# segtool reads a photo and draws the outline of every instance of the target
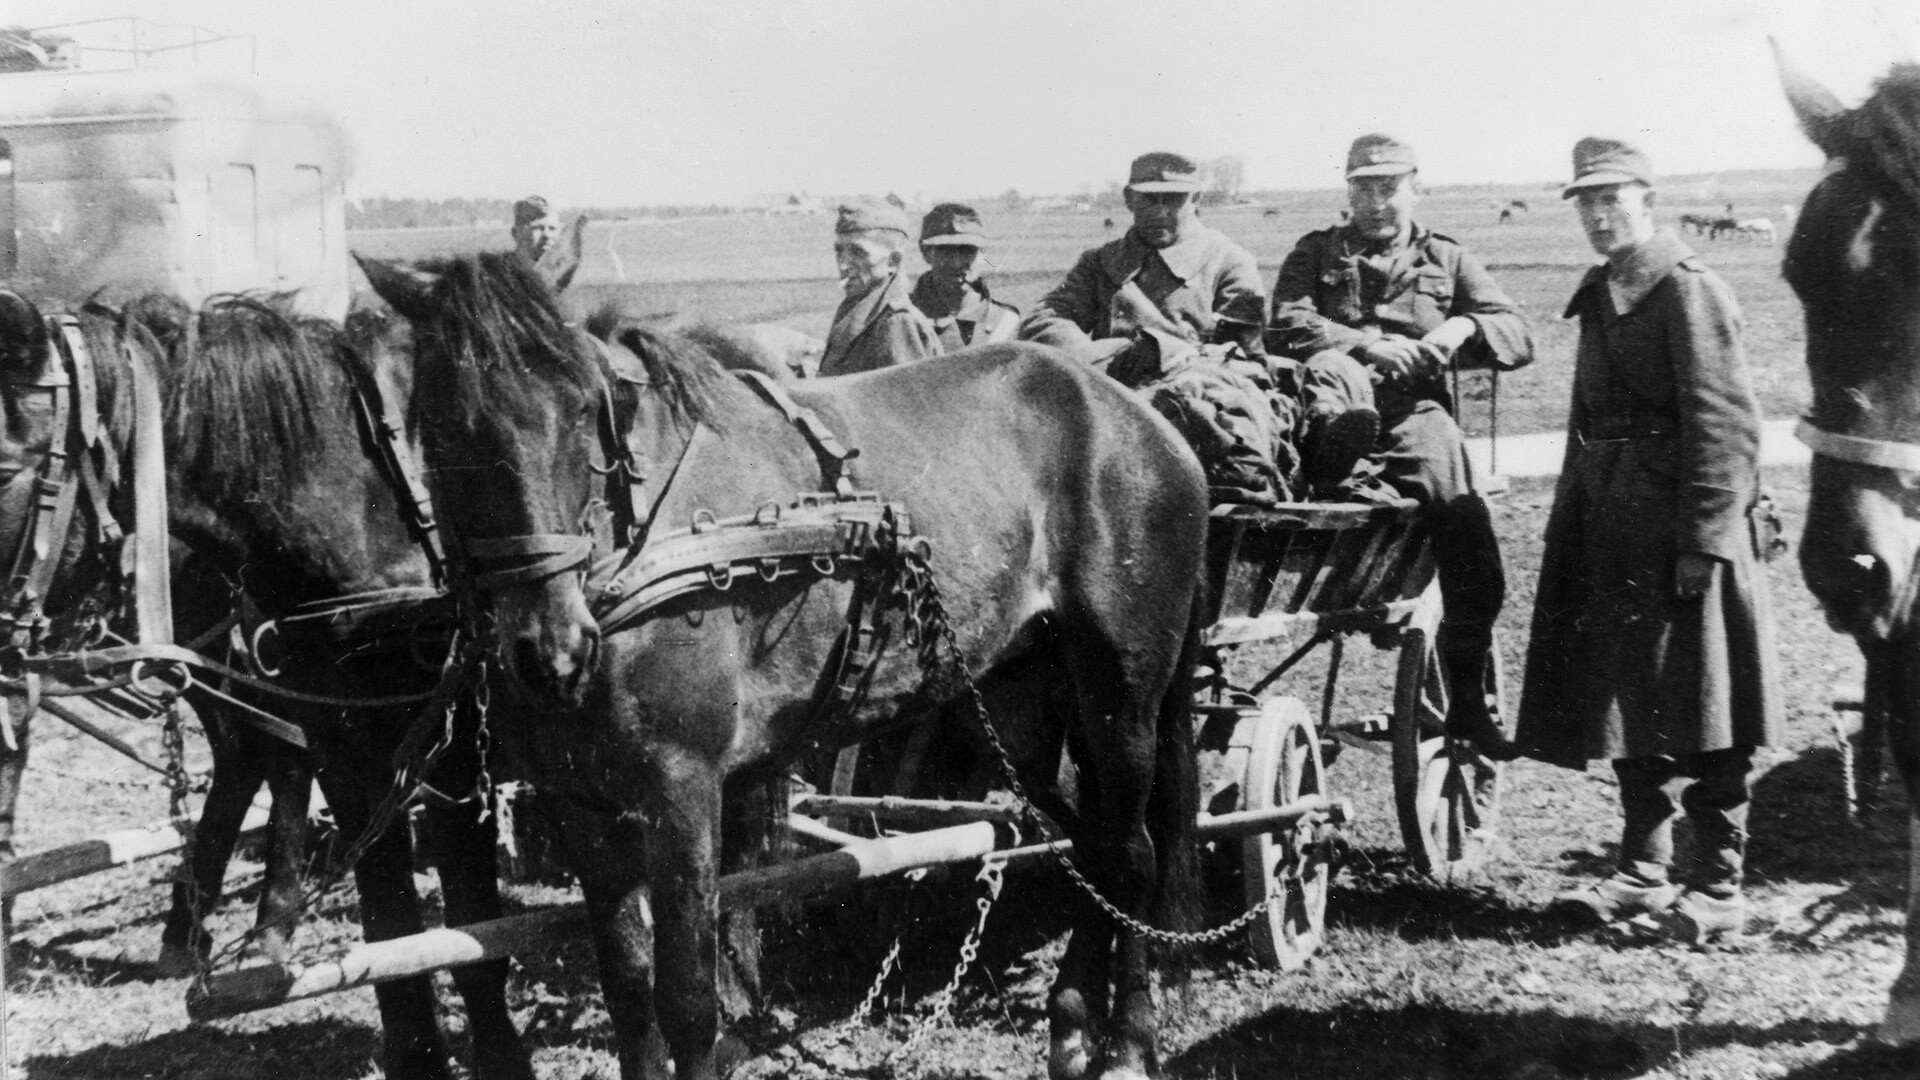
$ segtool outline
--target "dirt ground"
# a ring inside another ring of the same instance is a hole
[[[1709,952],[1570,930],[1543,914],[1552,893],[1607,868],[1618,826],[1610,774],[1517,763],[1506,778],[1502,854],[1483,884],[1443,889],[1412,872],[1400,848],[1383,760],[1349,750],[1329,770],[1335,789],[1359,807],[1331,898],[1326,946],[1302,973],[1261,971],[1240,942],[1198,954],[1189,975],[1162,986],[1165,1075],[1177,1078],[1656,1078],[1876,1080],[1916,1076],[1916,1058],[1872,1044],[1870,1036],[1899,963],[1906,850],[1903,799],[1890,781],[1880,807],[1856,825],[1847,822],[1832,717],[1833,687],[1857,679],[1859,662],[1849,643],[1825,630],[1790,557],[1772,566],[1790,711],[1789,741],[1770,753],[1756,792],[1751,863],[1754,932],[1738,945]],[[742,1077],[923,1077],[994,1080],[1044,1075],[1044,991],[1056,961],[1063,880],[1045,869],[1013,874],[989,915],[981,956],[962,981],[951,1023],[928,1025],[930,1002],[952,974],[961,942],[979,914],[971,874],[863,892],[827,907],[769,915],[766,999],[737,1028],[752,1050]],[[187,1022],[183,981],[154,974],[167,859],[29,894],[19,902],[8,974],[13,1075],[40,1078],[198,1077],[377,1078],[377,1021],[370,992],[356,991],[204,1026]],[[113,823],[163,820],[164,795],[97,745],[41,720],[21,823],[22,850],[41,850]],[[519,960],[513,1001],[542,1077],[616,1076],[588,949],[578,945]],[[1551,480],[1519,479],[1495,509],[1514,579],[1503,627],[1506,664],[1518,672]],[[351,891],[335,890],[301,932],[300,949],[315,956],[357,940]],[[1383,709],[1390,669],[1363,640],[1350,650],[1341,710]],[[217,932],[229,939],[248,923],[258,867],[243,864]],[[896,927],[903,957],[871,1015],[849,1023],[876,970]],[[1797,470],[1773,470],[1768,478],[1797,527],[1804,484]],[[561,889],[515,886],[515,905],[531,908],[565,898]],[[1320,676],[1309,664],[1284,690],[1314,701]],[[447,993],[446,1027],[462,1032],[458,1001]],[[871,911],[886,905],[896,917],[874,932]]]

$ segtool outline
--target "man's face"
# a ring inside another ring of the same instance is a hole
[[[558,238],[562,228],[559,216],[550,214],[516,226],[512,231],[518,249],[531,260],[538,261],[550,250]]]
[[[1636,182],[1596,186],[1577,190],[1575,194],[1576,209],[1590,244],[1596,253],[1611,258],[1624,253],[1651,238],[1655,230],[1653,215],[1654,194],[1651,188]]]
[[[1125,190],[1124,195],[1125,204],[1134,217],[1133,230],[1147,246],[1157,249],[1169,247],[1178,242],[1184,234],[1190,232],[1197,220],[1197,210],[1190,192],[1144,192]]]
[[[1352,229],[1360,236],[1374,240],[1391,240],[1401,235],[1410,225],[1414,208],[1420,199],[1414,172],[1396,175],[1354,177],[1347,180]]]
[[[981,248],[959,245],[923,245],[921,251],[929,266],[929,274],[937,279],[954,284],[962,284],[973,279]]]
[[[897,248],[873,237],[855,234],[837,237],[834,247],[835,261],[844,293],[849,296],[861,296],[891,274],[901,261],[901,253]]]

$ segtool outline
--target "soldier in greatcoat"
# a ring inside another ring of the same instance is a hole
[[[822,377],[866,372],[939,355],[943,348],[932,326],[909,299],[907,282],[902,272],[910,226],[904,209],[886,200],[861,198],[837,207],[834,253],[844,295],[835,315],[817,370]]]
[[[959,203],[939,203],[923,217],[919,247],[930,268],[917,279],[910,295],[913,304],[929,319],[947,352],[973,345],[1010,341],[1016,337],[1020,319],[1018,308],[994,297],[978,269],[979,258],[987,242],[982,222],[976,210]]]
[[[1671,232],[1655,228],[1652,166],[1644,154],[1624,142],[1590,137],[1575,145],[1573,197],[1589,241],[1606,262],[1588,271],[1566,310],[1581,323],[1567,449],[1547,532],[1516,735],[1525,754],[1582,771],[1592,759],[1610,759],[1618,776],[1625,823],[1615,874],[1556,898],[1555,909],[1573,916],[1606,922],[1650,915],[1669,933],[1695,943],[1740,930],[1746,912],[1741,888],[1753,752],[1777,740],[1780,716],[1767,585],[1750,515],[1758,500],[1760,415],[1740,342],[1741,316],[1731,290]],[[1691,780],[1679,800],[1694,829],[1692,857],[1677,882],[1672,876],[1675,805],[1664,786],[1680,776]]]
[[[1532,360],[1531,332],[1522,313],[1474,255],[1453,239],[1420,225],[1412,216],[1421,196],[1414,148],[1387,134],[1360,135],[1350,146],[1345,174],[1351,214],[1344,223],[1303,236],[1282,264],[1272,296],[1266,339],[1268,351],[1298,365],[1304,407],[1303,454],[1310,479],[1322,490],[1345,481],[1354,456],[1340,452],[1360,416],[1374,420],[1363,428],[1382,480],[1399,495],[1423,503],[1432,522],[1444,614],[1437,645],[1449,684],[1447,730],[1496,760],[1514,757],[1514,747],[1492,718],[1487,701],[1494,624],[1505,599],[1504,568],[1488,509],[1474,488],[1460,431],[1452,417],[1446,374],[1454,367],[1518,368]]]

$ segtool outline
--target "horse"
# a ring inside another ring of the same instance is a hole
[[[1776,240],[1776,232],[1774,224],[1768,218],[1743,219],[1736,224],[1735,230],[1739,235],[1768,244],[1773,244]]]
[[[601,350],[567,327],[542,281],[511,260],[485,254],[411,264],[359,259],[376,291],[416,327],[415,385],[426,452],[510,677],[528,693],[572,710],[525,736],[535,781],[564,808],[559,831],[581,879],[624,1078],[663,1064],[647,1040],[657,1031],[682,1077],[714,1077],[718,815],[726,785],[778,775],[803,750],[848,745],[978,690],[983,726],[1030,798],[1062,825],[1090,886],[1128,918],[1118,927],[1077,892],[1073,933],[1048,1001],[1051,1076],[1142,1077],[1158,1067],[1147,922],[1179,925],[1194,898],[1197,795],[1190,712],[1202,599],[1207,493],[1200,466],[1174,430],[1115,383],[1043,346],[1007,343],[859,376],[792,384],[784,396],[730,377],[695,345],[635,327]],[[816,561],[802,574],[767,573],[672,598],[603,635],[582,572],[591,551],[614,552],[616,527],[657,538],[720,514],[759,513],[764,523],[823,504],[856,513],[862,487],[892,500],[864,558]],[[900,588],[911,594],[918,647],[904,649],[901,608],[872,602]],[[615,402],[617,435],[596,436],[591,420]],[[648,476],[641,498],[621,475]],[[649,884],[653,933],[642,919]]]
[[[1903,970],[1893,984],[1880,1036],[1895,1044],[1920,1039],[1920,625],[1915,621],[1920,562],[1920,322],[1912,302],[1920,274],[1920,65],[1897,64],[1861,106],[1847,111],[1831,93],[1795,68],[1775,46],[1783,84],[1802,130],[1828,158],[1827,172],[1807,197],[1785,250],[1784,275],[1804,306],[1813,403],[1798,432],[1812,447],[1810,494],[1799,558],[1805,579],[1834,630],[1854,637],[1866,658],[1868,729],[1883,726],[1907,792],[1912,866],[1906,926],[1907,948]]]
[[[1712,219],[1707,228],[1708,239],[1718,239],[1725,234],[1733,234],[1738,232],[1740,221],[1730,216],[1720,216]]]
[[[1716,219],[1711,215],[1692,213],[1682,213],[1679,218],[1680,224],[1683,230],[1690,230],[1699,235],[1706,235],[1712,227]]]
[[[101,400],[124,412],[131,352],[161,375],[171,534],[187,552],[176,560],[176,619],[188,633],[219,619],[236,593],[245,592],[264,618],[280,620],[285,646],[277,681],[296,691],[333,697],[406,696],[436,683],[413,657],[415,641],[334,644],[322,630],[299,635],[293,616],[339,597],[433,593],[431,562],[380,460],[388,453],[412,463],[418,454],[404,433],[383,450],[375,416],[361,412],[354,389],[374,385],[402,401],[410,389],[403,339],[370,330],[355,337],[324,321],[294,317],[275,302],[241,297],[215,298],[196,314],[170,298],[153,296],[116,313],[90,307],[76,314],[97,365]],[[328,704],[274,701],[271,708],[303,728],[314,751],[318,779],[343,833],[367,844],[354,866],[366,938],[381,941],[423,929],[407,828],[369,831],[390,788],[394,751],[413,729],[417,703],[344,710]],[[204,950],[197,919],[215,903],[234,835],[221,823],[250,801],[260,778],[258,739],[218,754],[224,740],[215,737],[216,765],[189,880],[176,887],[167,945]],[[494,829],[481,819],[482,799],[427,805],[449,924],[497,918],[502,909],[493,864]],[[423,976],[377,987],[386,1075],[440,1080],[451,1075],[430,981]],[[470,1010],[475,1076],[529,1080],[533,1071],[506,1009],[504,961],[457,968],[453,977]],[[11,296],[30,316],[0,323],[0,384],[9,417],[31,405],[28,388],[47,378],[48,353],[33,331],[42,324],[38,307]],[[459,791],[479,771],[477,737],[467,716],[431,780],[442,790]],[[27,465],[49,445],[45,438],[6,443],[0,465]],[[297,834],[276,843],[269,865],[295,866],[294,896],[279,902],[297,907]],[[300,771],[286,799],[303,820],[307,775]],[[125,421],[110,425],[117,446],[126,443]]]

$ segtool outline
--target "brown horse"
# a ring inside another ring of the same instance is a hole
[[[663,1063],[645,1048],[656,1023],[683,1079],[715,1076],[717,860],[723,784],[775,775],[806,748],[845,745],[965,693],[951,677],[956,662],[972,673],[1021,780],[1075,841],[1076,859],[1103,895],[1133,920],[1171,921],[1193,887],[1194,776],[1190,701],[1207,504],[1199,465],[1169,426],[1110,381],[1036,345],[996,346],[868,375],[793,385],[792,398],[859,452],[850,479],[904,506],[913,535],[932,538],[931,568],[954,636],[907,648],[901,608],[867,602],[898,585],[902,562],[876,547],[869,558],[677,596],[602,639],[583,573],[589,550],[615,551],[601,501],[610,454],[592,419],[612,394],[641,453],[653,536],[829,490],[838,467],[776,407],[690,344],[634,328],[617,336],[636,354],[616,381],[609,358],[564,324],[545,282],[512,260],[486,255],[407,266],[362,259],[374,288],[416,327],[415,397],[439,498],[489,600],[499,654],[523,686],[574,711],[523,735],[537,782],[567,807],[562,828],[584,889],[625,1077],[652,1075]],[[1142,1077],[1158,1066],[1149,943],[1137,924],[1117,926],[1078,893],[1077,921],[1049,1001],[1052,1075]],[[850,611],[873,610],[877,655],[843,696]],[[1077,784],[1072,803],[1058,787],[1063,755]],[[645,927],[643,890],[650,886],[653,934]]]
[[[1781,56],[1781,78],[1804,131],[1829,157],[1829,172],[1811,192],[1786,250],[1785,276],[1804,304],[1813,405],[1800,430],[1813,449],[1810,498],[1800,556],[1804,577],[1836,630],[1855,636],[1867,662],[1867,709],[1884,719],[1908,797],[1912,860],[1905,967],[1893,987],[1881,1036],[1894,1043],[1920,1039],[1920,628],[1915,605],[1920,596],[1920,358],[1920,157],[1920,66],[1897,65],[1860,108],[1845,111],[1833,95],[1792,68]]]

